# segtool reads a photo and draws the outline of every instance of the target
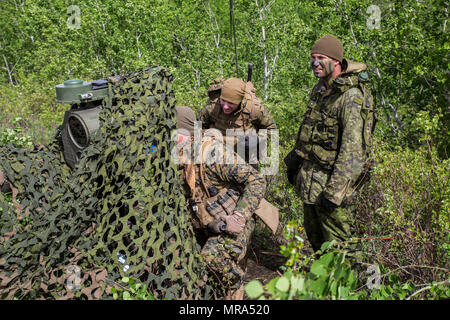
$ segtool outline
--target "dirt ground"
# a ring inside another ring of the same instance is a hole
[[[260,221],[258,221],[254,232],[252,238],[248,254],[247,267],[246,283],[256,279],[265,284],[272,279],[283,274],[283,271],[279,268],[284,265],[287,260],[280,252],[280,245],[287,245],[287,242],[283,234],[283,229],[280,225],[275,235],[271,233],[267,227]],[[302,249],[303,254],[307,256],[313,253],[308,241]],[[305,240],[306,238],[306,234],[300,234]]]
[[[252,239],[248,254],[246,283],[252,280],[259,280],[264,284],[266,283],[275,277],[281,275],[279,267],[284,265],[286,259],[280,252],[280,247],[285,241],[285,240],[280,229],[275,235],[274,235],[260,224],[257,224]]]

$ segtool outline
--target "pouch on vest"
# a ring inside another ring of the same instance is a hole
[[[200,220],[201,226],[202,227],[204,227],[214,220],[213,216],[211,216],[206,208],[206,206],[204,202],[203,201],[199,201],[198,203],[197,201],[198,210],[196,214],[197,218]]]
[[[209,213],[212,216],[217,219],[219,219],[219,218],[227,215],[226,211],[224,209],[220,204],[215,201],[208,201],[207,199],[206,205],[206,209]]]
[[[262,198],[258,207],[254,212],[257,216],[261,218],[264,223],[270,228],[273,233],[274,234],[275,234],[278,227],[279,221],[279,210],[269,202],[263,198],[263,200]]]
[[[358,190],[362,184],[370,179],[371,172],[375,162],[371,155],[373,134],[377,121],[377,108],[373,97],[369,91],[364,84],[368,80],[368,76],[366,72],[361,72],[358,77],[358,87],[363,94],[363,100],[360,104],[362,105],[361,110],[361,116],[364,122],[363,127],[363,132],[362,132],[365,151],[368,159],[364,165],[363,171],[354,184],[356,190]]]
[[[206,209],[209,213],[211,215],[217,219],[224,216],[233,214],[238,202],[240,197],[238,192],[230,187],[229,189],[223,189],[215,196],[206,199]]]
[[[240,193],[231,187],[229,188],[220,190],[218,195],[206,199],[206,205],[204,206],[199,205],[199,209],[203,206],[209,214],[209,216],[217,217],[216,220],[222,215],[231,215],[236,207],[240,197]],[[277,208],[264,199],[261,199],[259,206],[254,213],[261,218],[266,225],[275,233],[279,223],[279,212]],[[203,181],[203,187],[208,191],[210,184],[208,185],[207,179],[203,175],[203,171],[200,164],[200,168],[199,172],[201,181]],[[208,143],[206,142],[201,145],[203,150]]]
[[[219,196],[216,203],[220,204],[227,214],[227,215],[231,215],[236,207],[237,203],[239,199],[239,194],[233,189],[228,189],[227,192]]]

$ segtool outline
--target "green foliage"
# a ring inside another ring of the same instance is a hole
[[[18,125],[14,129],[8,128],[0,133],[0,145],[6,145],[10,143],[19,148],[23,148],[27,147],[29,148],[33,146],[32,138],[28,135],[23,135],[23,130],[21,126],[19,126],[22,119],[21,117],[17,117],[12,120],[13,125]]]
[[[280,247],[280,252],[290,259],[286,260],[284,274],[271,280],[264,285],[257,280],[250,281],[245,287],[245,292],[250,299],[279,299],[283,300],[300,299],[342,299],[349,300],[360,299],[383,300],[406,299],[418,299],[422,298],[433,299],[448,298],[450,293],[448,286],[449,279],[442,281],[433,281],[428,284],[416,285],[411,278],[406,280],[401,275],[399,268],[389,271],[382,265],[376,268],[379,279],[379,285],[368,286],[371,280],[367,270],[363,270],[363,265],[349,262],[355,259],[348,259],[348,252],[341,249],[335,241],[325,242],[316,254],[308,256],[301,252],[304,242],[298,235],[301,229],[295,221],[291,221],[285,227],[284,233],[288,244]],[[448,273],[444,273],[444,277],[448,277]],[[357,265],[361,266],[355,269]]]
[[[253,280],[249,282],[245,287],[246,294],[251,298],[254,299],[258,298],[264,293],[264,289],[260,282],[257,280]]]
[[[263,286],[256,280],[249,282],[245,289],[248,296],[254,299],[279,299],[283,300],[300,299],[357,299],[363,294],[355,292],[357,284],[357,278],[346,256],[347,252],[334,249],[335,242],[325,242],[321,249],[324,254],[315,260],[311,257],[305,261],[312,261],[309,272],[294,270],[285,272],[282,277],[276,277]]]
[[[362,189],[360,194],[358,216],[360,233],[375,237],[382,237],[389,236],[390,239],[381,241],[377,240],[365,243],[367,254],[378,259],[378,264],[383,264],[390,268],[395,268],[399,266],[434,266],[446,269],[448,256],[450,253],[448,245],[449,237],[448,231],[450,227],[449,221],[450,191],[449,177],[450,163],[448,159],[440,160],[435,149],[426,147],[422,147],[415,150],[399,147],[393,150],[384,142],[378,141],[375,150],[377,165],[373,171],[371,181]],[[403,275],[418,281],[441,281],[442,277],[431,268],[413,268]],[[428,126],[426,121],[423,126]]]
[[[283,140],[280,136],[279,160],[280,158],[278,174],[271,176],[266,176],[267,188],[267,200],[278,207],[282,218],[281,225],[282,227],[289,222],[296,223],[301,226],[303,217],[302,216],[303,206],[302,202],[296,192],[295,187],[289,182],[285,173],[286,171],[286,166],[282,160],[292,148],[295,140]],[[298,230],[295,232],[300,233],[302,231]],[[295,230],[295,226],[291,226],[294,228],[293,231]]]
[[[441,299],[450,297],[450,291],[448,286],[450,279],[440,282],[433,282],[418,289],[416,285],[410,281],[403,281],[400,276],[392,272],[386,272],[383,266],[378,269],[378,275],[383,282],[378,286],[370,287],[365,283],[360,283],[365,280],[363,276],[366,272],[360,271],[359,276],[347,258],[348,252],[341,250],[333,240],[323,244],[321,250],[317,252],[318,258],[312,256],[302,260],[311,262],[308,272],[305,268],[286,271],[282,276],[274,278],[264,285],[257,280],[250,281],[245,287],[245,292],[250,299],[299,300],[307,299],[346,300],[389,300],[418,298],[424,294],[427,299]]]
[[[254,62],[253,81],[257,93],[272,112],[280,132],[280,160],[291,149],[315,79],[309,68],[310,49],[315,41],[324,34],[334,34],[342,40],[347,58],[367,63],[369,69],[371,90],[376,99],[379,113],[374,154],[378,164],[372,174],[372,179],[361,191],[358,214],[360,235],[378,238],[388,236],[389,240],[370,240],[362,243],[366,257],[391,271],[404,266],[399,273],[400,280],[389,278],[390,284],[370,293],[372,298],[403,297],[413,289],[401,289],[408,278],[418,286],[442,282],[447,275],[432,268],[445,268],[450,251],[449,220],[450,195],[448,150],[450,141],[448,102],[449,92],[448,52],[450,47],[447,10],[448,1],[440,0],[423,1],[345,0],[280,1],[244,0],[235,2],[235,14],[239,70],[236,76],[227,1],[161,0],[148,1],[78,0],[76,4],[80,9],[80,29],[70,28],[74,13],[66,11],[71,3],[66,0],[43,1],[1,0],[0,5],[0,127],[0,144],[12,143],[19,147],[31,147],[33,143],[47,143],[60,123],[68,106],[55,104],[54,86],[70,78],[93,80],[155,64],[167,66],[175,77],[174,86],[178,105],[187,105],[197,110],[205,105],[207,83],[217,77],[245,76],[247,62]],[[281,224],[288,224],[284,234],[287,242],[280,251],[288,259],[284,269],[293,275],[285,278],[289,281],[289,291],[296,286],[297,269],[303,269],[316,260],[301,253],[307,248],[301,239],[302,204],[296,195],[294,187],[287,182],[284,163],[280,161],[279,174],[268,178],[268,200],[277,205],[281,213]],[[338,297],[330,287],[307,286],[305,277],[304,290],[297,290],[295,297],[299,297],[301,291],[318,296],[317,288],[322,297]],[[368,22],[376,16],[367,9],[374,4],[380,9],[379,28],[368,28]],[[441,284],[422,292],[428,297],[442,296]],[[320,272],[323,261],[315,265],[314,270]],[[333,272],[325,267],[326,277]],[[285,289],[286,280],[277,287]],[[338,254],[334,253],[331,260],[336,261]]]
[[[123,277],[121,281],[127,285],[125,287],[121,286],[118,290],[115,287],[111,288],[110,294],[112,295],[115,300],[155,300],[155,298],[148,290],[147,286],[138,280],[133,278],[127,277]]]
[[[439,282],[434,281],[429,284],[423,285],[419,287],[410,281],[403,282],[397,274],[390,273],[387,277],[389,285],[382,284],[379,288],[376,288],[370,292],[367,293],[367,298],[374,300],[392,300],[397,299],[406,300],[410,300],[414,298],[424,298],[429,300],[448,299],[450,296],[450,289],[448,285],[450,283],[450,279]]]
[[[42,143],[45,144],[49,142],[53,136],[56,127],[62,124],[64,113],[70,106],[55,103],[55,89],[53,85],[49,84],[42,85],[28,84],[13,85],[7,84],[0,84],[0,90],[2,93],[0,96],[0,112],[3,116],[0,120],[0,127],[15,127],[20,125],[21,133],[25,136],[29,136],[31,141],[36,144]],[[22,118],[20,122],[13,122],[16,117]]]
[[[427,286],[425,289],[429,290],[424,298],[429,299],[435,300],[442,299],[446,299],[450,298],[450,279],[445,280],[447,281],[437,282],[433,281],[430,285],[428,289]]]
[[[423,144],[412,124],[427,111],[430,118],[437,121],[435,134],[439,155],[446,157],[450,139],[447,127],[449,116],[442,106],[448,105],[448,52],[450,40],[447,30],[446,0],[421,1],[411,0],[394,3],[382,0],[364,0],[264,1],[244,0],[235,3],[235,13],[238,59],[238,77],[245,78],[246,62],[254,62],[253,80],[258,95],[265,98],[279,125],[282,140],[295,135],[291,128],[296,127],[305,107],[309,92],[315,80],[309,68],[310,49],[315,41],[325,33],[334,34],[342,40],[347,58],[365,62],[369,68],[372,89],[380,109],[379,128],[385,137],[395,142],[415,146]],[[8,84],[25,94],[18,100],[37,94],[23,109],[38,122],[33,129],[45,129],[62,115],[54,104],[54,86],[69,78],[96,79],[154,64],[167,66],[175,76],[174,87],[180,103],[198,109],[205,103],[207,83],[218,76],[228,77],[236,76],[233,45],[230,40],[230,30],[228,1],[193,1],[158,0],[152,1],[137,0],[122,2],[112,0],[98,1],[79,0],[76,4],[80,11],[68,11],[70,4],[67,0],[56,0],[49,4],[44,0],[28,1],[3,0],[0,4],[0,54],[1,58],[0,85]],[[379,28],[370,27],[370,21],[379,18]],[[21,108],[14,108],[12,116],[23,115]],[[379,10],[379,17],[368,7],[376,5]],[[77,17],[80,23],[78,27],[73,27]],[[36,138],[42,142],[45,134]],[[8,119],[1,122],[8,124]]]
[[[301,232],[304,228],[299,225],[297,220],[291,220],[284,228],[284,236],[287,242],[287,245],[280,245],[280,253],[284,255],[288,259],[284,265],[290,270],[294,270],[298,268],[298,264],[301,260],[302,255],[301,251],[304,246],[304,241],[301,236]],[[306,260],[305,263],[309,263]]]

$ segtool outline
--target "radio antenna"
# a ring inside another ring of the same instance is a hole
[[[234,11],[233,0],[231,0],[229,1],[230,7],[230,23],[232,35],[231,36],[231,41],[233,44],[233,36],[234,38],[235,57],[236,71],[236,76],[238,79],[239,75],[238,62],[237,53],[237,49],[236,34],[235,30]]]

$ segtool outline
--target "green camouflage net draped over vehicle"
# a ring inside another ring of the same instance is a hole
[[[108,80],[111,100],[106,99],[100,114],[100,127],[90,144],[83,152],[81,160],[71,172],[64,162],[60,139],[56,138],[49,146],[33,150],[16,149],[11,145],[0,148],[0,170],[13,188],[12,196],[14,205],[5,199],[5,194],[0,193],[0,238],[0,298],[75,298],[90,299],[111,297],[108,292],[125,276],[137,278],[149,287],[149,291],[157,298],[180,299],[186,298],[195,299],[211,297],[205,267],[200,255],[182,193],[176,164],[170,160],[171,151],[175,144],[171,139],[172,130],[176,128],[174,93],[171,86],[172,76],[166,69],[155,67]]]

